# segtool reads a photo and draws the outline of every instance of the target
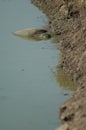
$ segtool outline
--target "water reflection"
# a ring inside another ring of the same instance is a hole
[[[64,88],[62,89],[67,89],[73,91],[75,91],[77,87],[76,83],[75,83],[72,81],[71,80],[69,76],[63,72],[63,70],[59,67],[57,67],[55,73],[54,71],[55,78],[60,87]]]

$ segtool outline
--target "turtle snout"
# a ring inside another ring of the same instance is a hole
[[[47,33],[42,33],[40,36],[40,38],[45,40],[46,39],[50,39],[51,37],[51,35]]]

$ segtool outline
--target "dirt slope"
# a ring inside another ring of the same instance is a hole
[[[32,4],[33,3],[38,7],[48,16],[49,20],[49,27],[48,27],[52,34],[52,35],[56,35],[61,42],[60,49],[62,53],[62,59],[60,67],[64,70],[63,71],[69,75],[73,81],[77,83],[78,87],[76,91],[69,100],[63,103],[60,109],[61,113],[60,114],[61,120],[63,121],[63,125],[59,128],[56,129],[59,130],[86,130],[86,0],[32,0]]]

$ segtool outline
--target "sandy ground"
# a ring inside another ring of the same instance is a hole
[[[57,41],[61,43],[60,45],[60,49],[62,54],[60,67],[62,68],[64,72],[70,76],[71,80],[72,80],[77,83],[77,87],[78,86],[76,91],[69,100],[65,101],[61,106],[60,111],[60,117],[63,122],[63,125],[59,128],[56,129],[59,130],[86,130],[86,0],[32,0],[32,4],[33,2],[40,10],[46,14],[49,19],[48,28],[52,35],[54,35],[57,37]]]

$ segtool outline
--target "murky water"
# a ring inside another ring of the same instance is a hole
[[[17,30],[32,27],[41,27],[45,25],[46,21],[46,19],[44,15],[35,7],[31,4],[29,0],[0,0],[0,130],[53,130],[58,126],[60,125],[59,114],[59,107],[62,102],[68,98],[67,96],[65,97],[62,90],[59,85],[55,80],[52,70],[56,65],[59,61],[59,51],[56,50],[56,45],[52,44],[50,40],[44,41],[34,42],[26,40],[22,40],[21,38],[16,37],[12,35],[12,32],[14,32]],[[64,90],[64,92],[71,93],[67,90]]]

